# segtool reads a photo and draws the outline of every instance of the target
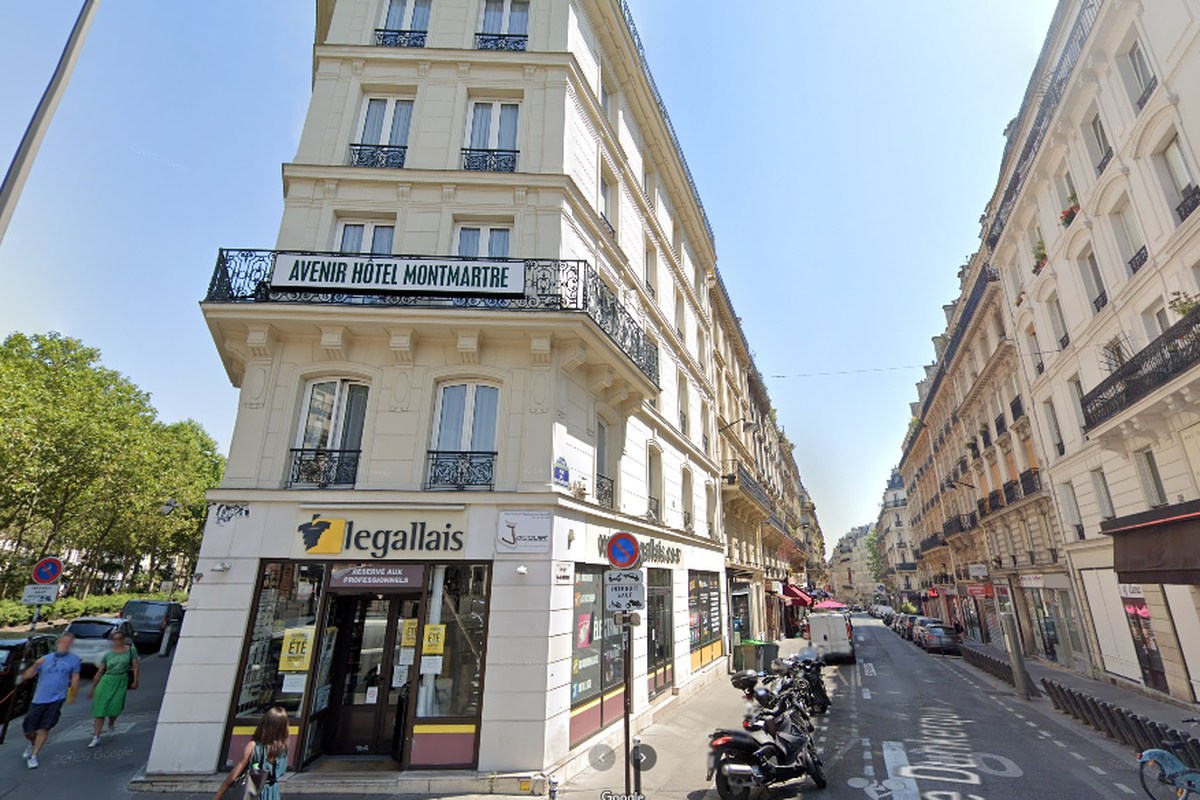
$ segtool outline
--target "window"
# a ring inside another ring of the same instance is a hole
[[[495,449],[499,391],[497,387],[471,383],[442,385],[435,417],[438,421],[434,433],[434,449],[440,451],[491,452]]]
[[[311,382],[306,388],[291,466],[289,485],[352,486],[356,480],[369,389],[366,384],[348,380],[325,379]]]
[[[437,672],[428,672],[422,662],[416,714],[420,718],[469,718],[478,715],[481,701],[482,654],[487,616],[488,569],[486,565],[457,565],[435,565],[430,570],[431,589],[426,611],[425,630],[436,624],[444,626],[443,638],[442,669]]]
[[[624,652],[622,631],[613,614],[605,613],[603,566],[575,564],[574,616],[572,634],[571,709],[580,709],[585,706],[597,706],[595,714],[578,714],[571,719],[569,738],[572,744],[587,738],[603,726],[603,721],[618,718],[624,701],[621,689],[624,682]]]
[[[1115,212],[1118,239],[1131,271],[1135,274],[1145,262],[1144,244],[1135,217],[1132,204],[1126,199]]]
[[[711,455],[709,451],[709,423],[710,415],[708,402],[702,399],[701,406],[701,416],[700,427],[702,447],[706,455]]]
[[[1060,484],[1059,494],[1062,507],[1062,511],[1068,525],[1074,529],[1077,539],[1081,540],[1085,539],[1085,532],[1080,513],[1078,501],[1074,486],[1068,481]]]
[[[1044,370],[1044,358],[1039,343],[1035,327],[1031,326],[1025,332],[1027,346],[1031,355],[1035,370],[1038,375],[1042,374]]]
[[[470,123],[463,168],[467,170],[482,171],[514,172],[516,167],[519,109],[519,104],[499,101],[474,101],[471,107]]]
[[[1046,414],[1046,422],[1050,439],[1053,443],[1058,456],[1065,455],[1065,447],[1055,407],[1052,399],[1048,399],[1043,403]]]
[[[1106,366],[1110,372],[1115,370],[1126,362],[1127,358],[1124,347],[1119,339],[1114,339],[1104,346],[1103,351],[1103,358]]]
[[[722,634],[720,603],[720,579],[717,573],[693,571],[688,572],[688,607],[689,613],[690,647],[693,657],[693,667],[697,668],[707,662],[703,660],[702,653],[709,645],[718,644],[717,650],[709,654],[708,661],[719,655],[719,645]],[[701,656],[698,662],[697,656]]]
[[[1161,154],[1171,192],[1172,205],[1176,205],[1176,212],[1181,224],[1200,204],[1200,194],[1196,188],[1192,170],[1182,148],[1177,134],[1166,145]]]
[[[1070,339],[1064,314],[1056,294],[1049,299],[1047,303],[1053,328],[1061,349],[1065,349],[1070,343]]]
[[[1096,150],[1098,161],[1096,169],[1098,174],[1102,173],[1112,155],[1112,149],[1104,125],[1098,112],[1091,118],[1090,129]]]
[[[645,271],[644,278],[645,284],[652,298],[656,298],[658,285],[657,272],[657,254],[655,248],[647,242],[645,250]]]
[[[1116,514],[1106,477],[1103,469],[1096,469],[1091,471],[1091,475],[1101,517],[1106,520],[1114,518]]]
[[[1083,277],[1091,295],[1093,308],[1097,314],[1107,305],[1108,300],[1104,282],[1094,251],[1089,250],[1083,258]]]
[[[685,325],[685,311],[684,298],[682,293],[677,286],[674,293],[675,303],[675,309],[674,313],[675,323],[675,327],[681,341],[685,341],[684,337]]]
[[[652,170],[646,169],[643,173],[643,177],[642,190],[651,211],[655,210],[654,178]]]
[[[694,532],[695,523],[694,514],[693,481],[691,470],[684,469],[681,476],[683,515],[683,529],[688,532]]]
[[[688,412],[690,407],[689,388],[689,384],[686,375],[681,371],[677,377],[678,382],[679,426],[680,431],[684,436],[688,436]]]
[[[697,359],[702,373],[707,374],[706,348],[706,338],[703,330],[697,327]]]
[[[614,232],[614,226],[616,222],[615,193],[614,184],[610,182],[606,176],[602,176],[599,185],[599,210],[603,221],[607,226],[610,232]]]
[[[654,522],[661,522],[662,472],[661,454],[655,448],[648,448],[647,455],[648,518]]]
[[[506,50],[523,51],[527,48],[528,20],[530,3],[526,0],[485,0],[480,30],[476,37],[476,48],[484,50]]]
[[[389,0],[383,27],[390,31],[415,31],[426,32],[428,28],[432,0]]]
[[[457,255],[466,258],[476,258],[483,257],[484,243],[486,243],[486,257],[498,259],[509,257],[510,249],[511,229],[507,227],[480,225],[464,225],[459,228],[457,240]]]
[[[1157,79],[1150,67],[1147,57],[1139,41],[1135,41],[1127,55],[1130,70],[1135,86],[1136,94],[1135,103],[1139,111],[1147,104],[1150,95],[1157,86]]]
[[[1148,339],[1153,340],[1162,335],[1170,326],[1169,318],[1165,307],[1159,302],[1142,313],[1143,319],[1146,330]]]
[[[1085,432],[1085,419],[1083,409],[1083,400],[1085,395],[1080,378],[1076,375],[1068,380],[1074,409],[1081,432]]]
[[[1168,501],[1155,456],[1150,448],[1135,453],[1136,462],[1148,503],[1152,508],[1166,505]]]
[[[600,103],[603,114],[606,120],[612,121],[612,94],[603,80],[600,85]]]
[[[391,255],[393,250],[394,226],[390,225],[382,225],[368,222],[360,223],[347,222],[342,224],[339,250],[343,253],[369,253],[375,255]]]
[[[364,108],[360,129],[359,142],[350,146],[350,165],[366,167],[403,168],[412,117],[413,101],[408,99],[369,98]]]

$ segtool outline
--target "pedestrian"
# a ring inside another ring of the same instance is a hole
[[[280,791],[276,780],[286,772],[288,764],[289,723],[286,711],[281,706],[275,706],[266,713],[258,724],[250,741],[246,745],[242,757],[225,779],[214,798],[218,800],[250,769],[266,771],[266,778],[258,796],[259,800],[279,800]]]
[[[88,747],[95,748],[100,744],[104,721],[107,717],[109,734],[113,734],[116,720],[124,710],[127,692],[138,689],[140,674],[140,660],[136,647],[129,643],[124,632],[116,631],[111,636],[112,646],[110,652],[106,653],[89,689],[88,696],[92,700],[92,712],[94,719],[93,731],[94,735]]]
[[[78,689],[82,664],[80,659],[70,652],[74,639],[71,633],[63,633],[57,641],[55,652],[39,659],[25,671],[23,678],[27,681],[38,678],[33,698],[24,718],[23,729],[29,743],[23,754],[29,769],[35,769],[39,767],[38,756],[52,730],[59,721],[63,704],[73,703]]]

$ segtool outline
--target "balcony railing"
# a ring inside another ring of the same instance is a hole
[[[1010,403],[1010,409],[1012,418],[1014,423],[1025,415],[1025,411],[1023,405],[1023,401],[1020,396],[1016,396]]]
[[[646,518],[651,521],[656,523],[661,521],[661,506],[660,499],[656,497],[650,496],[648,499],[648,508]]]
[[[692,512],[685,510],[683,513],[683,529],[688,532],[694,531],[692,516]]]
[[[1070,337],[1069,333],[1064,333],[1059,339],[1060,349],[1065,350],[1070,344]]]
[[[1054,446],[1058,456],[1062,456],[1065,455],[1065,444],[1062,440],[1054,442]]]
[[[1103,174],[1103,173],[1113,158],[1114,154],[1113,150],[1110,146],[1102,156],[1099,162],[1096,166],[1096,172],[1098,177]]]
[[[472,451],[428,451],[429,463],[426,485],[426,490],[459,490],[493,491],[495,483],[495,474],[496,452]]]
[[[349,166],[358,167],[400,169],[404,167],[407,147],[375,144],[350,144],[350,151]]]
[[[1003,435],[1008,431],[1005,415],[1001,413],[994,419],[997,438]]]
[[[609,234],[611,236],[615,238],[616,234],[615,229],[607,217],[603,212],[599,214],[602,223]]]
[[[739,461],[737,465],[736,480],[738,485],[748,494],[770,512],[775,507],[768,494],[743,464]]]
[[[682,434],[687,435],[688,433],[688,423],[686,411],[681,410],[679,413],[679,429]]]
[[[1000,489],[989,492],[987,499],[990,513],[995,513],[999,511],[1003,508],[1003,503]]]
[[[1020,485],[1016,480],[1004,483],[1003,490],[1005,504],[1011,504],[1017,502],[1020,498]]]
[[[898,572],[915,572],[917,567],[916,563],[908,562],[900,562],[902,563],[897,563],[895,567]]]
[[[344,292],[324,289],[273,288],[271,282],[277,256],[310,256],[316,261],[349,261],[370,265],[381,257],[362,254],[256,250],[221,250],[204,302],[222,303],[298,303],[410,308],[443,308],[449,311],[464,310],[540,312],[579,312],[587,314],[655,385],[659,379],[659,353],[638,322],[587,262],[558,260],[486,259],[486,263],[507,262],[524,267],[524,293],[516,296],[471,296],[468,289],[456,297],[416,293]],[[451,268],[470,267],[477,259],[438,256],[437,261]]]
[[[614,509],[614,483],[613,478],[599,473],[595,474],[595,496],[597,504],[610,509]]]
[[[375,46],[425,48],[428,31],[383,29],[375,29]]]
[[[526,51],[528,42],[528,35],[522,34],[477,33],[475,39],[475,45],[478,50],[520,52]]]
[[[1107,290],[1102,290],[1097,297],[1093,298],[1093,306],[1098,314],[1108,303]]]
[[[702,449],[705,455],[711,455],[709,448],[709,437],[707,433],[702,434]]]
[[[519,151],[515,150],[462,148],[462,170],[469,171],[505,172],[510,173],[516,172]]]
[[[1192,369],[1200,360],[1200,307],[1188,314],[1118,368],[1082,399],[1086,429],[1091,429],[1131,406],[1176,377]]]
[[[1144,244],[1127,263],[1132,273],[1136,274],[1139,269],[1144,266],[1148,258],[1148,251]]]
[[[944,546],[947,544],[943,535],[934,535],[921,540],[919,549],[923,553],[936,548]]]
[[[1042,487],[1040,476],[1037,469],[1031,469],[1021,473],[1020,478],[1020,483],[1023,496],[1028,497],[1041,491]]]
[[[1158,86],[1157,76],[1152,76],[1136,102],[1139,111],[1143,110],[1145,106],[1148,102],[1150,97]]]
[[[1075,523],[1073,526],[1078,540],[1084,540],[1086,537],[1085,528],[1083,524],[1079,523]]]
[[[656,291],[649,281],[645,281],[644,284],[647,291],[651,299],[654,300],[656,299]]]
[[[972,512],[965,517],[966,521],[967,530],[972,530],[978,527],[978,517],[977,512]]]
[[[1035,366],[1035,370],[1038,375],[1043,375],[1045,368],[1044,361],[1039,360]]]
[[[1182,201],[1176,208],[1176,212],[1181,224],[1193,213],[1200,204],[1200,188],[1194,187],[1188,187],[1184,193]]]
[[[291,466],[288,482],[288,486],[315,486],[319,488],[337,487],[352,488],[355,483],[361,450],[294,449],[291,452]]]

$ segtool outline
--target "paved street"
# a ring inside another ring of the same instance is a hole
[[[820,793],[807,780],[773,789],[771,798],[811,795],[840,800],[985,800],[1059,797],[1119,800],[1142,794],[1131,754],[1052,710],[1045,698],[1027,704],[1014,698],[1011,688],[994,682],[954,657],[928,656],[872,618],[861,615],[854,619],[859,662],[826,670],[835,706],[826,718],[819,718],[817,735],[827,766],[830,786]],[[162,797],[183,800],[207,795],[134,795],[125,788],[131,775],[145,762],[169,661],[154,656],[146,660],[143,690],[131,695],[129,713],[121,719],[119,737],[87,751],[89,722],[86,702],[71,707],[45,750],[40,770],[28,772],[19,758],[23,743],[16,723],[0,753],[0,799],[34,797],[44,800],[78,797],[85,786],[90,800]],[[644,734],[644,742],[654,748],[657,762],[644,776],[643,791],[653,800],[715,800],[717,794],[704,778],[708,733],[719,726],[737,726],[741,717],[741,696],[722,679],[677,708]],[[621,769],[598,757],[597,765],[560,789],[562,800],[594,800],[604,791],[623,791]]]

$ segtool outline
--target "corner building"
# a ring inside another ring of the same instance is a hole
[[[650,721],[659,705],[723,676],[728,644],[721,469],[716,459],[712,287],[718,283],[712,234],[625,5],[608,0],[318,0],[311,103],[295,159],[283,167],[284,213],[274,250],[221,250],[202,311],[240,402],[226,478],[213,493],[189,612],[162,707],[148,769],[150,776],[226,769],[266,709],[282,704],[294,725],[291,763],[303,770],[367,756],[387,757],[397,772],[435,769],[570,777],[595,743],[619,741],[624,659],[633,659],[635,728]],[[647,605],[628,654],[603,600],[604,544],[617,531],[633,532],[643,546]]]

